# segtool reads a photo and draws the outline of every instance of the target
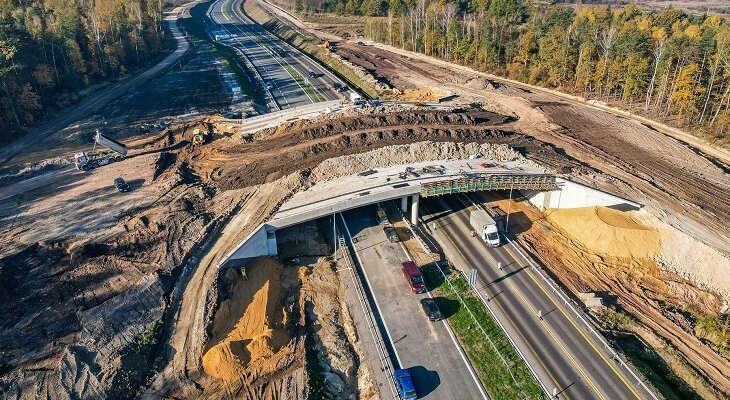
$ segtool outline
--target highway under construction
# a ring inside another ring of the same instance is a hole
[[[179,121],[137,134],[100,129],[99,143],[126,149],[124,157],[83,170],[94,144],[55,132],[46,144],[37,133],[7,149],[10,165],[0,175],[0,335],[0,392],[7,398],[337,398],[390,399],[399,395],[395,370],[408,370],[419,398],[536,398],[583,399],[725,398],[730,394],[730,365],[718,326],[726,319],[730,297],[727,158],[657,124],[569,96],[505,80],[461,67],[379,44],[319,38],[316,29],[268,3],[235,0],[210,2],[207,39],[195,38],[193,61],[215,46],[232,48],[266,95],[271,114],[239,119],[191,112]],[[473,212],[485,212],[503,225],[488,242],[470,219]],[[347,90],[378,94],[384,101],[348,101]],[[48,145],[21,163],[16,154]],[[114,188],[121,177],[129,190]],[[72,157],[83,150],[87,160]]]

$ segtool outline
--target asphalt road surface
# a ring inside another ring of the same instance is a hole
[[[345,87],[346,85],[327,70],[296,49],[269,32],[248,18],[241,9],[244,0],[217,0],[212,4],[208,14],[211,20],[217,25],[209,28],[213,37],[220,35],[219,42],[232,47],[244,53],[264,81],[271,96],[279,109],[291,108],[322,101],[343,99],[346,94],[337,91],[336,86]]]
[[[379,312],[396,357],[393,362],[397,368],[409,368],[414,379],[419,398],[446,399],[482,399],[486,398],[465,357],[461,354],[454,337],[450,333],[446,321],[429,321],[421,307],[420,300],[429,296],[428,294],[416,294],[412,293],[401,270],[401,263],[409,259],[401,243],[390,243],[375,219],[376,209],[373,205],[348,211],[343,214],[355,248],[361,261],[368,285],[376,301]]]
[[[490,298],[490,304],[503,324],[531,363],[549,390],[557,388],[560,399],[599,399],[603,400],[644,398],[648,395],[628,378],[617,362],[611,358],[581,324],[536,275],[529,265],[519,256],[513,245],[504,244],[497,248],[491,248],[478,238],[471,235],[468,205],[473,207],[468,197],[443,196],[442,197],[422,199],[422,209],[423,221],[428,224],[435,238],[455,264],[466,270],[477,269],[479,277],[477,286],[485,298]],[[500,262],[503,270],[497,268]]]

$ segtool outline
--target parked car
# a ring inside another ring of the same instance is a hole
[[[130,188],[129,184],[125,182],[123,178],[119,177],[117,177],[114,181],[114,185],[116,188],[120,193],[129,192]]]
[[[391,243],[396,243],[400,241],[399,237],[395,228],[391,226],[384,226],[383,230],[386,236]]]
[[[393,375],[395,383],[396,389],[400,399],[405,400],[413,400],[417,399],[417,395],[414,384],[408,369],[399,369],[394,371]]]
[[[415,293],[422,293],[426,291],[425,283],[419,267],[412,261],[407,261],[402,263],[402,269],[411,290]]]
[[[438,307],[436,301],[432,298],[423,298],[420,302],[423,309],[430,321],[438,321],[443,319],[443,315]]]

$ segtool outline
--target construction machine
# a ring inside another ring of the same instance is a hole
[[[91,152],[88,153],[84,152],[76,153],[74,157],[75,161],[75,165],[78,170],[88,171],[103,165],[109,164],[113,162],[120,161],[127,155],[127,147],[121,143],[104,135],[97,129],[94,138],[94,146]],[[96,150],[96,145],[104,146],[108,149],[98,152]]]

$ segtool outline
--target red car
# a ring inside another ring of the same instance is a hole
[[[404,275],[407,280],[409,286],[414,293],[422,293],[426,291],[426,287],[420,269],[414,262],[410,261],[402,262],[402,268]]]

